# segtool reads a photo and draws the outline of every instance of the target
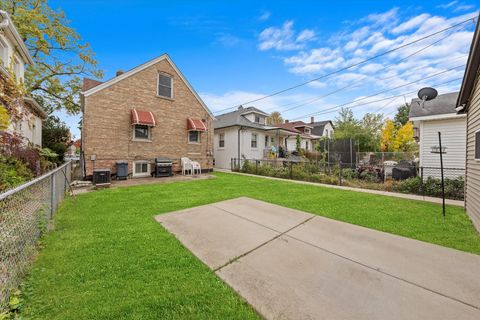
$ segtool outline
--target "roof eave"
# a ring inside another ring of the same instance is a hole
[[[23,59],[25,59],[28,64],[34,64],[34,62],[27,48],[26,47],[24,42],[18,31],[12,21],[7,12],[0,10],[0,16],[1,16],[8,21],[8,25],[7,27],[11,34],[13,36],[17,43],[20,50],[19,50],[21,54]]]

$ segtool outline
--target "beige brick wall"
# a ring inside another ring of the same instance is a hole
[[[162,156],[172,158],[175,163],[174,170],[180,170],[180,157],[186,157],[199,161],[203,169],[213,168],[213,159],[211,155],[213,139],[213,130],[212,119],[168,61],[163,60],[104,89],[84,98],[83,146],[87,176],[91,175],[94,168],[109,168],[115,174],[115,161],[120,160],[127,160],[129,164],[129,170],[132,174],[133,160],[147,160],[152,163],[155,157]],[[133,128],[131,124],[130,111],[134,108],[145,111],[151,111],[154,115],[158,126],[151,128],[151,142],[133,141]],[[187,118],[197,118],[206,120],[208,131],[201,133],[201,144],[188,144]],[[157,76],[160,71],[173,76],[173,99],[166,99],[157,96]],[[92,155],[96,155],[96,162],[90,160]]]

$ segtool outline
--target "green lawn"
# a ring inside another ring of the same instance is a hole
[[[101,190],[67,199],[56,215],[54,232],[47,235],[43,242],[44,246],[24,286],[25,304],[22,314],[28,319],[208,319],[241,319],[258,318],[255,312],[152,218],[158,214],[242,196],[247,196],[356,224],[454,248],[480,254],[480,239],[461,207],[448,206],[445,222],[441,217],[441,206],[434,204],[340,190],[216,172],[214,179]]]

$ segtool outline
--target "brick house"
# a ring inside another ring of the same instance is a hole
[[[90,178],[94,169],[106,168],[112,170],[112,174],[116,173],[116,161],[123,160],[128,162],[129,172],[133,177],[149,176],[154,170],[153,164],[156,157],[167,157],[173,160],[173,171],[181,171],[180,157],[187,157],[200,163],[203,171],[210,170],[213,166],[212,149],[214,116],[166,53],[127,72],[117,72],[117,76],[103,83],[92,79],[84,79],[84,86],[81,96],[81,101],[83,114],[81,158],[85,177]]]

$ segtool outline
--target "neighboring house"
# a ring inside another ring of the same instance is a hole
[[[314,121],[314,117],[311,117],[310,126],[313,127],[312,132],[313,135],[324,137],[332,138],[334,134],[334,127],[333,122],[329,120],[316,122]]]
[[[285,149],[285,138],[293,134],[290,130],[286,130],[276,126],[271,126],[266,124],[266,118],[270,115],[254,107],[249,107],[245,108],[241,106],[237,110],[217,116],[214,122],[215,133],[214,138],[214,145],[215,167],[220,168],[230,169],[232,159],[237,158],[254,159],[258,160],[278,156],[280,147]]]
[[[440,168],[440,159],[439,154],[431,151],[438,150],[439,146],[438,132],[441,132],[442,146],[446,152],[443,156],[443,163],[445,168],[465,169],[465,149],[466,143],[465,139],[466,123],[466,118],[464,114],[457,114],[455,110],[458,92],[439,95],[433,100],[423,102],[419,99],[412,99],[410,108],[409,119],[413,122],[415,138],[419,144],[420,167],[430,168]],[[423,171],[431,176],[440,177],[440,171],[428,169]],[[458,170],[458,176],[464,176],[464,170]],[[454,171],[450,170],[448,175],[451,179]]]
[[[466,168],[465,207],[467,213],[480,233],[480,23],[477,22],[462,84],[456,104],[458,110],[460,114],[466,114]]]
[[[174,171],[181,171],[181,156],[200,162],[202,170],[211,170],[213,162],[212,153],[214,116],[166,53],[127,72],[117,72],[117,76],[103,83],[95,80],[85,79],[81,100],[83,113],[82,134],[82,162],[84,166],[84,174],[90,178],[94,169],[107,168],[116,174],[116,161],[128,161],[129,171],[133,177],[149,176],[154,170],[154,162],[156,157],[168,157],[174,161]]]
[[[314,151],[315,146],[316,142],[320,137],[312,134],[314,127],[302,121],[289,122],[287,119],[284,124],[279,125],[277,126],[289,132],[289,135],[285,137],[285,141],[286,151],[292,152],[297,150],[297,136],[300,137],[300,148],[306,151]]]
[[[34,63],[22,39],[9,16],[6,12],[0,10],[0,76],[4,81],[9,77],[14,77],[20,84],[24,79],[25,65]],[[28,142],[35,146],[41,147],[42,143],[42,121],[46,119],[47,115],[40,105],[32,97],[23,97],[23,103],[19,108],[18,112],[23,115],[22,120],[16,122],[12,121],[7,131],[11,133],[15,132],[23,137]]]

